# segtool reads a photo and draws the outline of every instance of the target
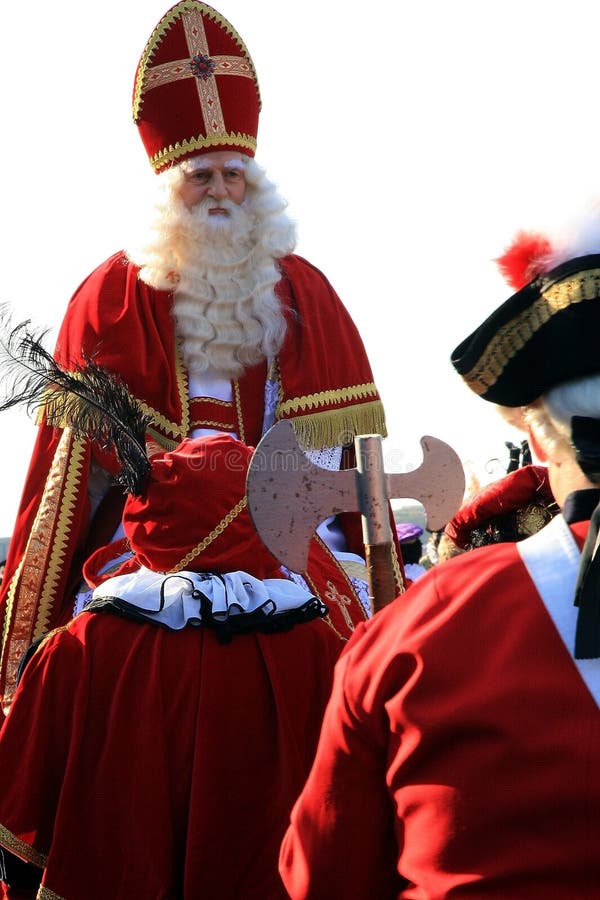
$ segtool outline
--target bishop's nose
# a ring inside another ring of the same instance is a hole
[[[222,175],[218,172],[213,174],[208,192],[209,196],[217,200],[221,200],[227,198],[227,188]]]

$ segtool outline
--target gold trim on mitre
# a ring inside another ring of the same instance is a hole
[[[233,39],[247,59],[256,88],[259,112],[261,108],[260,91],[256,71],[250,54],[244,42],[238,33],[228,21],[213,8],[197,0],[182,0],[167,13],[155,28],[142,54],[135,80],[133,102],[133,119],[136,124],[139,120],[143,99],[146,88],[145,80],[148,67],[156,49],[173,23],[179,19],[185,12],[195,13],[197,12],[220,25]]]
[[[153,169],[157,171],[167,162],[171,162],[192,151],[217,146],[229,145],[249,149],[256,152],[257,142],[253,136],[237,133],[223,133],[215,135],[207,136],[202,135],[182,141],[163,149],[150,158],[150,163]]]

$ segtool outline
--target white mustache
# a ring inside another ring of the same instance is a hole
[[[216,200],[207,196],[191,210],[191,215],[195,221],[206,222],[209,220],[210,210],[215,208],[222,209],[228,212],[230,216],[235,217],[241,206],[226,198],[222,200]]]
[[[228,238],[242,242],[248,240],[254,227],[254,217],[248,204],[236,204],[229,199],[217,200],[213,198],[205,198],[188,212],[186,217],[191,229],[200,241],[215,240],[220,243]],[[214,215],[209,211],[216,208],[223,209],[226,214],[222,215]]]

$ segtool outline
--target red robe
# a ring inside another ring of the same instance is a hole
[[[325,717],[314,766],[295,808],[280,856],[280,871],[292,899],[324,897],[439,900],[450,897],[507,900],[590,900],[600,893],[600,711],[525,568],[515,543],[477,549],[441,564],[410,587],[406,594],[355,632],[336,667],[332,696]],[[572,526],[581,547],[588,522]]]
[[[219,644],[212,629],[190,627],[177,632],[103,613],[84,612],[47,638],[28,663],[0,735],[0,844],[43,870],[44,897],[69,900],[197,900],[202,897],[226,900],[282,900],[287,896],[277,872],[278,851],[291,809],[310,767],[341,641],[325,620],[314,620],[280,634],[237,635],[229,644]]]
[[[124,497],[113,488],[89,523],[88,478],[92,456],[105,470],[116,471],[114,457],[73,437],[69,429],[61,431],[42,424],[34,450],[9,551],[0,600],[0,694],[7,706],[14,692],[18,662],[33,640],[71,617],[75,589],[80,581],[82,563],[93,550],[110,540],[119,524]],[[172,449],[194,428],[214,419],[215,403],[188,401],[187,377],[178,348],[171,314],[172,294],[150,288],[138,279],[139,269],[118,252],[101,265],[82,284],[70,302],[57,341],[56,358],[71,367],[90,354],[107,369],[118,372],[154,418],[148,434],[164,446]],[[288,318],[288,333],[273,369],[280,383],[276,420],[290,418],[305,446],[313,448],[339,445],[341,435],[385,431],[384,414],[360,336],[343,305],[324,276],[301,257],[290,256],[280,261],[283,276],[278,288]],[[255,366],[233,383],[233,401],[221,426],[234,431],[248,444],[256,445],[262,434],[266,364]],[[364,618],[358,598],[340,566],[332,588],[327,580],[319,585],[317,567],[308,570],[310,586],[326,604],[326,592],[342,599],[330,609],[338,628],[348,636],[351,625]],[[360,525],[356,516],[346,516],[345,526],[350,550],[361,552]],[[397,564],[397,585],[402,590],[401,562]]]

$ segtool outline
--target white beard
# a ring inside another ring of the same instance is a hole
[[[282,216],[283,201],[264,203],[265,193],[272,193],[272,189],[258,193],[253,201],[250,190],[244,204],[238,205],[226,200],[218,203],[229,212],[227,216],[209,216],[208,209],[216,201],[207,199],[189,211],[172,189],[155,230],[158,238],[140,251],[128,255],[141,266],[140,278],[153,287],[173,291],[173,312],[184,363],[192,375],[201,375],[209,370],[228,378],[240,377],[246,368],[275,355],[284,340],[286,325],[275,287],[281,276],[276,259],[292,249],[292,226],[287,216]]]

